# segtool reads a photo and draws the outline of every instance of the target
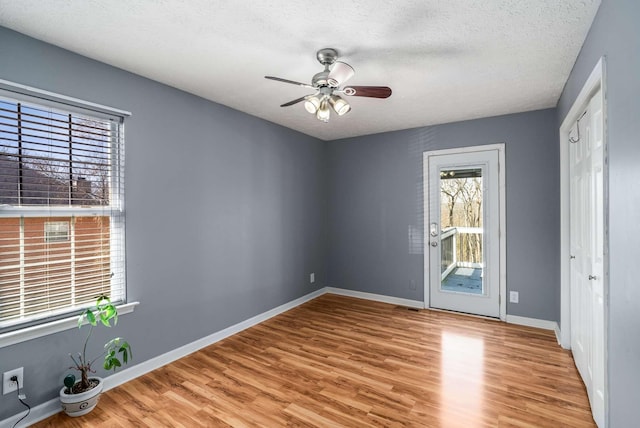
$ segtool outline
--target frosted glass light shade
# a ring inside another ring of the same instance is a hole
[[[329,121],[330,116],[330,112],[327,101],[323,101],[320,105],[316,115],[317,119],[325,123]]]
[[[312,114],[316,113],[320,107],[321,103],[320,99],[316,96],[312,96],[305,101],[304,106],[307,111]]]
[[[330,103],[333,108],[339,116],[341,116],[347,113],[351,110],[351,108],[347,101],[346,101],[340,97],[335,95],[332,95],[329,100]]]
[[[329,75],[327,80],[328,84],[332,86],[337,87],[343,84],[348,80],[354,75],[354,69],[349,65],[345,63],[340,61],[336,61],[333,65],[332,69]]]

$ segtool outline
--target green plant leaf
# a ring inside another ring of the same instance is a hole
[[[128,362],[129,352],[129,347],[128,343],[124,342],[126,343],[122,345],[118,351],[120,353],[122,353],[122,359],[124,363],[127,363]]]
[[[115,320],[113,325],[117,325],[117,308],[113,305],[110,302],[105,296],[98,299],[97,309],[99,310],[99,314],[100,320],[105,327],[111,327],[111,320]]]
[[[92,325],[95,326],[96,324],[96,319],[94,313],[89,309],[88,308],[85,312],[86,317],[88,322]]]
[[[119,344],[121,340],[120,336],[112,339],[110,341],[105,344],[104,348],[105,350],[109,350],[109,352],[115,352],[113,348],[115,348],[120,345]]]
[[[117,312],[116,307],[110,304],[104,307],[104,315],[105,313],[106,317],[110,319],[116,316]]]
[[[104,364],[103,366],[106,370],[110,370],[112,369],[115,371],[117,367],[121,367],[121,363],[115,355],[115,351],[110,352],[105,358]]]
[[[109,320],[102,312],[100,315],[100,320],[105,327],[111,327]]]

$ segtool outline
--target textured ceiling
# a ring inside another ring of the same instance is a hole
[[[397,0],[320,1],[252,0],[133,0],[128,2],[97,0],[0,0],[0,25],[109,64],[125,69],[261,118],[325,140],[551,107],[555,106],[601,0]],[[386,100],[350,97],[352,112],[340,118],[333,114],[330,123],[322,123],[305,111],[302,103],[281,109],[278,105],[309,93],[308,89],[264,79],[265,74],[305,82],[322,69],[314,54],[323,47],[335,47],[357,73],[348,83],[355,85],[388,85],[394,94]]]

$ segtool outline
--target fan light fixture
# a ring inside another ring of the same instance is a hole
[[[338,116],[343,116],[351,110],[350,104],[337,94],[341,95],[385,99],[391,96],[392,90],[386,86],[344,86],[345,82],[354,76],[354,69],[348,64],[337,60],[338,52],[332,48],[319,49],[316,55],[317,60],[324,66],[324,70],[314,75],[310,84],[295,81],[272,76],[266,76],[264,78],[315,90],[315,92],[292,100],[281,105],[281,107],[288,107],[304,101],[304,107],[310,114],[315,114],[317,119],[326,123],[330,118],[330,106]]]

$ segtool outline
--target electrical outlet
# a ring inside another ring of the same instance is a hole
[[[18,383],[22,389],[24,385],[23,376],[23,367],[21,367],[10,371],[4,372],[3,377],[3,396],[18,389]],[[16,376],[19,382],[11,381],[11,377]]]
[[[315,281],[315,273],[310,273],[310,275],[309,279],[310,283],[314,283]]]
[[[519,292],[515,291],[510,291],[510,303],[519,303]]]

